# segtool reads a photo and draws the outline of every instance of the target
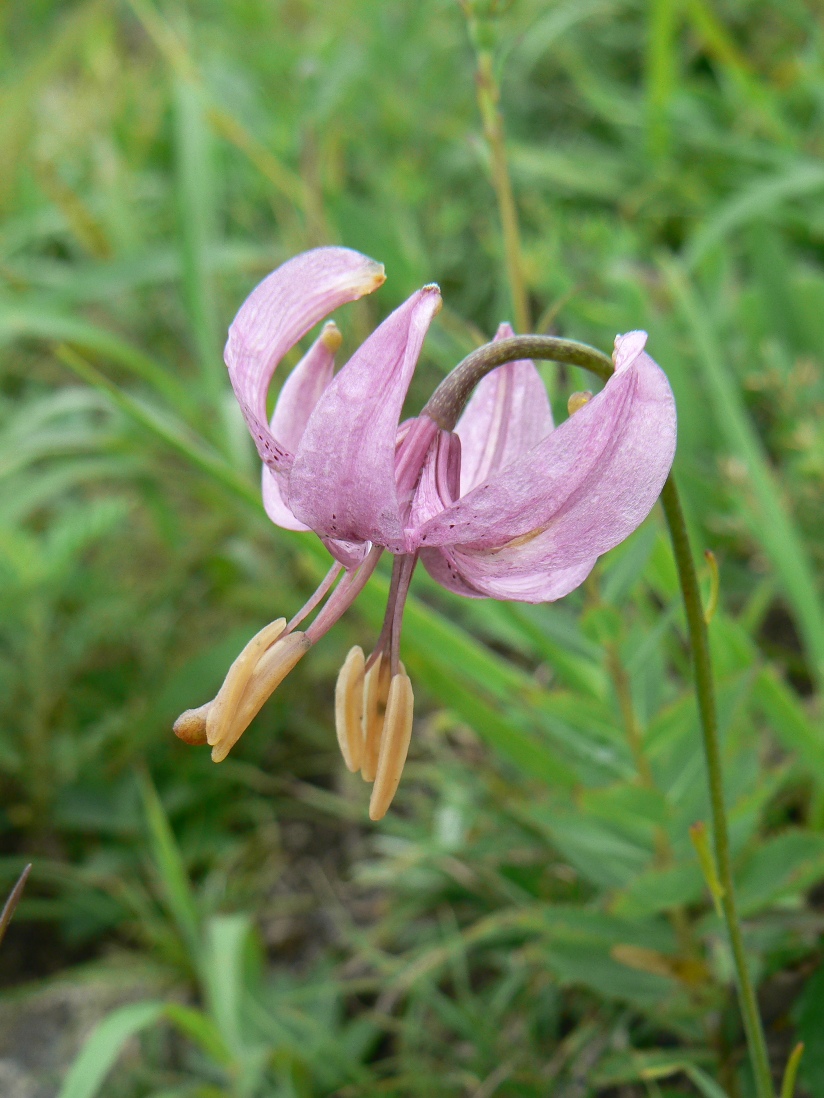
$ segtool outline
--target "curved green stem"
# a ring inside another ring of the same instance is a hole
[[[493,369],[508,362],[532,358],[582,366],[606,381],[613,373],[613,365],[609,356],[583,343],[549,336],[529,335],[506,338],[486,344],[474,351],[459,363],[437,388],[421,413],[432,419],[444,430],[452,430],[473,390],[480,380]]]
[[[661,499],[671,537],[686,612],[707,771],[715,852],[719,879],[722,889],[721,902],[734,959],[740,1007],[749,1049],[758,1098],[775,1098],[765,1040],[754,988],[748,969],[735,897],[723,787],[721,758],[707,626],[684,517],[674,480],[670,474],[663,488]]]

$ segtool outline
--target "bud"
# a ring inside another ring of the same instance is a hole
[[[592,399],[593,395],[591,391],[584,391],[571,394],[567,403],[568,412],[570,416],[585,406]]]

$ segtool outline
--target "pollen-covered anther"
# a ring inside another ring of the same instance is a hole
[[[247,644],[232,664],[216,697],[209,708],[206,724],[206,741],[211,745],[216,744],[221,737],[222,731],[230,721],[236,710],[245,689],[262,655],[282,634],[286,626],[286,618],[280,618],[261,629]]]
[[[338,676],[335,692],[335,719],[337,738],[344,761],[349,771],[355,773],[361,769],[364,751],[363,707],[364,685],[364,670],[365,662],[363,650],[358,646],[354,646],[348,654]]]
[[[571,394],[567,403],[568,412],[570,416],[581,409],[592,400],[594,394],[590,391],[584,391]]]
[[[280,638],[263,653],[248,680],[235,710],[226,714],[226,718],[218,729],[216,738],[208,740],[212,745],[212,760],[216,762],[223,761],[231,749],[268,699],[311,646],[312,642],[303,632],[294,632]]]
[[[361,771],[363,779],[368,782],[374,781],[377,771],[380,745],[385,713],[390,687],[390,661],[385,657],[380,655],[365,676],[363,696],[363,737],[364,745]]]
[[[412,731],[414,699],[411,683],[407,675],[402,672],[392,677],[389,691],[381,740],[377,770],[369,806],[369,817],[374,821],[380,820],[389,808],[397,790],[407,756]]]
[[[207,743],[207,718],[214,701],[209,701],[199,707],[187,710],[178,717],[173,726],[174,734],[185,743],[194,746],[199,746]]]

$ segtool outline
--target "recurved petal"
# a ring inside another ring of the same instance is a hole
[[[428,326],[441,304],[438,287],[428,286],[414,294],[374,331],[325,390],[308,422],[289,477],[288,502],[296,517],[321,535],[337,539],[372,542],[398,552],[404,549],[403,525],[397,495],[395,475],[396,436],[402,406]]]
[[[291,372],[284,383],[275,406],[271,422],[271,433],[283,448],[294,454],[297,449],[311,413],[334,374],[334,357],[341,344],[341,335],[334,321],[326,324],[320,336]],[[288,530],[303,531],[309,529],[296,519],[285,500],[281,485],[282,472],[275,473],[264,463],[262,474],[262,493],[265,510],[274,523]]]
[[[540,535],[527,544],[495,550],[476,550],[446,547],[423,550],[420,555],[423,564],[432,577],[444,587],[466,597],[489,597],[497,599],[535,603],[554,601],[568,594],[585,580],[595,563],[595,557],[566,567],[559,566],[554,544],[544,542],[545,535]]]
[[[676,423],[674,400],[665,375],[634,338],[633,357],[623,362],[602,391],[529,451],[428,522],[418,534],[421,546],[460,546],[476,550],[516,548],[540,537],[541,567],[568,568],[588,563],[629,535],[647,515],[657,499],[670,468],[675,451]]]
[[[341,334],[334,322],[328,322],[317,339],[285,380],[275,405],[271,421],[271,431],[282,444],[294,453],[298,447],[311,414],[333,377],[335,355],[342,343]]]
[[[272,468],[288,468],[293,455],[288,445],[274,436],[267,424],[266,407],[267,391],[276,366],[291,347],[318,322],[339,306],[373,291],[385,281],[382,265],[350,249],[330,247],[305,252],[284,263],[259,284],[242,305],[230,328],[224,356],[234,390],[261,457]]]
[[[272,522],[285,529],[296,531],[307,531],[308,527],[296,519],[284,498],[281,488],[281,478],[284,474],[275,473],[268,465],[264,464],[262,471],[262,497],[265,510]]]
[[[553,430],[553,418],[545,386],[533,363],[527,359],[503,365],[492,371],[479,383],[458,422],[456,428],[462,444],[460,491],[463,496],[497,471],[506,467]],[[500,324],[495,341],[515,335],[509,324]]]

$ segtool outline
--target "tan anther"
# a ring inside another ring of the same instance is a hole
[[[286,625],[286,618],[281,618],[267,625],[250,640],[232,664],[216,697],[211,706],[206,724],[207,743],[213,745],[220,741],[227,726],[231,723],[243,693],[264,652],[272,645],[283,632]]]
[[[364,747],[361,771],[363,779],[368,782],[374,781],[377,770],[380,744],[390,684],[390,661],[380,655],[365,676],[363,700],[363,731]]]
[[[570,416],[582,408],[589,403],[593,396],[592,391],[584,391],[571,394],[567,401],[568,412]]]
[[[348,654],[338,676],[335,692],[335,719],[337,738],[344,761],[349,771],[355,773],[361,769],[364,745],[363,716],[364,672],[365,660],[363,650],[358,646],[354,646]]]
[[[244,690],[234,714],[222,727],[220,739],[213,744],[212,761],[223,762],[231,749],[271,695],[311,646],[311,642],[303,632],[294,632],[277,640],[260,658]]]
[[[334,354],[338,351],[343,342],[343,338],[341,333],[334,321],[330,321],[323,328],[320,339],[326,349]]]
[[[385,815],[397,790],[407,756],[412,730],[414,698],[410,680],[403,672],[392,677],[387,704],[383,732],[381,738],[378,765],[370,802],[369,815],[373,821],[379,820]]]
[[[206,729],[207,717],[213,702],[212,700],[197,708],[187,710],[178,717],[173,726],[173,730],[176,736],[187,744],[195,746],[203,745],[207,743]]]

